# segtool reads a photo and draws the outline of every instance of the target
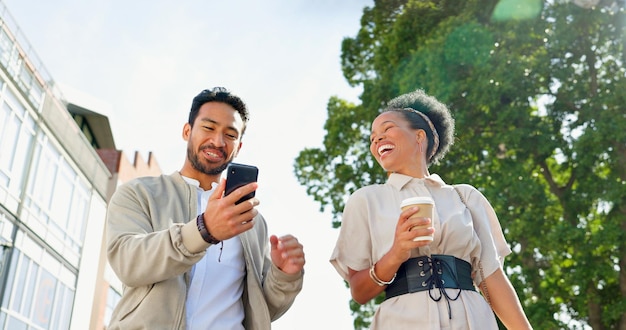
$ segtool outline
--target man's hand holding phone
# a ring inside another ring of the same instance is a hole
[[[255,192],[258,186],[256,182],[258,170],[254,166],[235,164],[235,170],[232,163],[228,170],[227,178],[221,180],[216,190],[210,197],[204,214],[205,226],[212,236],[219,240],[225,240],[233,237],[252,228],[254,224],[253,220],[259,212],[254,208],[259,204],[259,200],[255,197]]]

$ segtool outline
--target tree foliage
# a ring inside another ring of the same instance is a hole
[[[421,88],[448,104],[456,121],[457,134],[454,145],[442,163],[430,168],[450,183],[470,183],[482,191],[493,204],[514,254],[507,258],[506,268],[533,326],[538,329],[579,328],[586,324],[594,329],[626,329],[626,94],[625,1],[601,0],[593,7],[585,7],[566,0],[464,0],[381,0],[364,9],[360,28],[355,37],[343,39],[341,60],[344,77],[353,86],[362,86],[361,104],[352,104],[333,96],[329,101],[323,148],[303,149],[294,163],[296,177],[323,209],[330,207],[333,226],[339,228],[345,199],[358,187],[385,181],[385,175],[369,153],[369,126],[386,101],[400,94]],[[352,302],[356,329],[367,328],[377,301],[362,306]]]

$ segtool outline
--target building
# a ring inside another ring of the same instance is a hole
[[[4,4],[0,0],[0,300],[0,329],[105,329],[112,308],[119,298],[120,286],[107,266],[103,245],[104,225],[107,201],[120,183],[136,176],[160,174],[160,169],[151,153],[146,162],[136,153],[131,164],[123,153],[116,149],[109,122],[107,117],[65,98],[35,54],[13,20]]]

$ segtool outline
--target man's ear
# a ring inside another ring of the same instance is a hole
[[[191,126],[189,123],[185,123],[183,127],[182,134],[183,139],[186,141],[188,141],[191,133]]]
[[[241,143],[243,142],[239,142],[239,144],[235,153],[234,154],[233,158],[237,157],[240,150],[243,144]]]

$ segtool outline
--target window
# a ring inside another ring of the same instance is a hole
[[[9,60],[13,51],[14,46],[13,42],[7,33],[4,29],[0,29],[0,61],[4,66],[8,66]]]
[[[28,156],[31,150],[35,132],[35,124],[34,120],[17,100],[15,96],[7,87],[5,83],[0,80],[0,91],[5,90],[0,95],[0,202],[11,211],[16,212],[26,176]]]
[[[94,149],[99,149],[99,145],[96,140],[91,127],[86,119],[83,115],[77,114],[72,113],[72,116],[76,123],[83,133],[83,134],[89,142]]]
[[[70,320],[75,289],[76,276],[60,263],[42,247],[21,233],[18,237],[11,265],[7,288],[0,313],[0,328],[5,329],[68,329]]]
[[[114,289],[113,287],[109,287],[108,290],[106,307],[104,315],[104,327],[108,327],[110,323],[113,311],[116,305],[117,305],[121,298],[121,294]]]
[[[81,178],[67,160],[52,143],[50,139],[42,133],[37,138],[32,166],[32,172],[26,192],[24,207],[20,218],[52,247],[57,251],[61,251],[67,260],[77,267],[84,238],[91,193],[87,181]]]

